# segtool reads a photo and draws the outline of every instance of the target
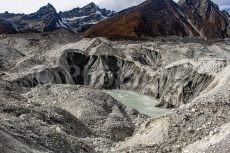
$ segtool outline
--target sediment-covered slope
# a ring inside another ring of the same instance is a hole
[[[228,134],[229,112],[229,58],[229,40],[224,40],[213,43],[198,39],[172,37],[146,41],[110,41],[104,38],[86,39],[76,42],[65,44],[54,44],[54,48],[41,51],[36,54],[30,52],[31,46],[24,44],[26,49],[23,53],[24,57],[18,56],[18,49],[22,49],[23,45],[19,47],[15,45],[21,39],[5,38],[0,37],[5,44],[3,59],[10,55],[15,57],[14,63],[11,67],[1,71],[2,75],[0,83],[1,104],[0,113],[1,118],[0,131],[3,141],[8,141],[10,145],[19,142],[10,148],[6,145],[0,145],[2,150],[12,152],[18,148],[22,151],[53,152],[142,152],[186,152],[195,146],[197,151],[217,151],[228,142],[225,138]],[[127,89],[150,95],[159,99],[161,107],[175,108],[167,115],[152,119],[140,114],[136,111],[126,107],[105,93],[100,89]],[[28,59],[37,61],[32,64],[25,64]],[[204,147],[200,148],[202,144],[210,144],[210,148]],[[219,139],[213,142],[211,138],[215,138],[220,135]],[[15,43],[8,43],[13,39]],[[205,142],[208,138],[211,141]],[[17,37],[25,37],[21,35]]]
[[[44,105],[49,106],[49,105],[58,107],[66,110],[72,114],[88,127],[96,136],[105,138],[110,139],[113,141],[122,141],[126,138],[132,135],[135,129],[137,123],[134,121],[138,113],[134,110],[129,110],[114,99],[110,96],[100,91],[94,89],[86,88],[82,86],[58,85],[54,85],[50,86],[40,87],[33,89],[29,92],[24,95],[28,97],[30,102],[39,103]],[[59,93],[63,93],[61,95],[57,96]],[[54,102],[50,103],[51,99]],[[39,95],[43,95],[42,97]]]
[[[13,86],[11,85],[13,84],[0,80],[1,91],[0,89],[1,101],[0,103],[1,107],[0,111],[1,121],[1,126],[0,124],[2,138],[1,136],[0,148],[2,152],[6,153],[21,152],[25,153],[34,152],[88,152],[93,151],[93,148],[88,147],[81,139],[93,135],[91,131],[81,122],[71,114],[66,111],[59,108],[51,107],[40,105],[33,103],[28,103],[27,98],[20,95],[24,90]],[[8,145],[13,144],[10,146]]]
[[[0,131],[1,138],[0,144],[0,148],[3,153],[8,153],[21,152],[25,153],[34,152],[55,152],[53,153],[64,152],[72,153],[79,152],[83,153],[86,152],[95,152],[109,149],[111,145],[119,141],[122,141],[133,134],[137,125],[141,123],[146,117],[131,109],[127,108],[113,98],[101,91],[80,86],[62,85],[49,85],[28,90],[14,86],[10,82],[0,81],[1,90],[0,91],[1,98],[0,107],[1,105],[0,114],[1,118]]]

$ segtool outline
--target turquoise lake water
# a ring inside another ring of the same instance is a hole
[[[167,109],[166,109],[155,107],[159,102],[158,100],[150,96],[148,96],[134,92],[130,91],[122,90],[106,90],[105,92],[122,103],[127,106],[135,109],[139,112],[146,115],[153,117],[158,117],[166,114],[170,111]]]

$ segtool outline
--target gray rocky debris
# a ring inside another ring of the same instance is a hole
[[[61,39],[55,40],[54,35],[49,35],[53,40],[46,44],[41,41],[41,34],[35,35],[39,40],[36,44],[22,43],[22,39],[31,43],[25,35],[15,35],[18,39],[6,35],[0,37],[1,64],[6,68],[0,70],[0,118],[1,122],[0,127],[0,151],[7,153],[21,152],[25,153],[34,152],[135,152],[193,152],[201,152],[223,152],[228,151],[227,143],[229,133],[228,129],[230,120],[229,102],[230,94],[229,83],[230,79],[229,52],[229,39],[210,42],[187,38],[181,39],[177,37],[161,38],[145,41],[112,41],[102,38],[75,40],[68,36],[71,43]],[[134,110],[126,107],[102,91],[102,89],[123,89],[130,90],[156,97],[160,102],[159,107],[175,108],[169,114],[156,118],[151,118],[141,114]],[[35,55],[34,46],[38,52]],[[38,46],[42,46],[40,52]]]

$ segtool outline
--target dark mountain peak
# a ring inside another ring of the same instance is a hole
[[[54,9],[54,6],[52,4],[48,3],[46,7]]]
[[[93,2],[90,3],[83,7],[83,9],[86,8],[99,8],[99,6],[98,6]]]
[[[53,5],[52,6],[49,2],[46,6],[42,6],[38,11],[27,16],[26,18],[35,19],[39,19],[47,17],[54,17],[58,18],[58,15],[56,10]]]
[[[100,7],[96,5],[96,4],[92,2],[93,3],[90,3],[83,7],[81,10],[87,12],[85,11],[94,12],[100,10]]]
[[[93,2],[90,3],[85,6],[98,6]]]
[[[36,13],[38,13],[42,15],[47,14],[51,12],[56,13],[56,8],[55,10],[54,6],[49,3],[47,5],[40,8]]]
[[[88,16],[92,14],[98,12],[96,11],[101,11],[101,9],[96,4],[92,2],[81,8],[78,7],[73,9],[69,11],[59,12],[59,15],[64,18],[71,18],[75,17]],[[108,11],[107,9],[106,11]]]
[[[39,32],[50,31],[62,26],[61,19],[53,5],[52,6],[49,2],[46,6],[42,6],[37,12],[31,14],[25,15],[20,18],[16,19],[12,18],[12,22],[16,24],[14,25],[17,25],[17,29],[20,31],[34,31]]]

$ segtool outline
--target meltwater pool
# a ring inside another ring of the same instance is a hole
[[[169,111],[170,110],[166,109],[155,107],[159,102],[158,100],[150,96],[148,96],[134,92],[130,91],[122,90],[106,90],[105,92],[110,95],[114,98],[123,103],[123,104],[127,106],[135,109],[139,112],[146,115],[153,117],[158,117],[168,113]]]

